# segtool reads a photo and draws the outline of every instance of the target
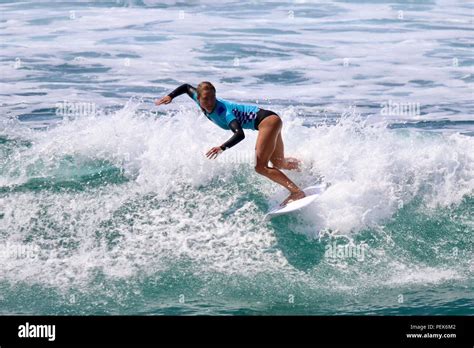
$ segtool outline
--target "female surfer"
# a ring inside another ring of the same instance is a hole
[[[222,152],[237,144],[245,138],[244,129],[259,130],[255,148],[256,154],[256,163],[255,168],[256,172],[287,188],[290,194],[281,205],[285,205],[290,202],[305,197],[305,193],[280,170],[298,170],[300,161],[294,158],[284,158],[284,146],[281,134],[282,120],[276,113],[250,105],[239,104],[216,97],[216,89],[210,82],[204,81],[195,88],[188,84],[183,84],[167,95],[155,101],[155,105],[168,104],[176,97],[185,93],[197,103],[206,117],[220,127],[226,130],[231,130],[234,134],[230,139],[220,146],[211,148],[205,155],[210,159],[216,158]],[[268,166],[270,161],[273,167]]]

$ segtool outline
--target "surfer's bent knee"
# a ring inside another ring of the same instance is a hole
[[[260,174],[264,175],[267,171],[269,168],[268,166],[262,165],[258,165],[258,163],[255,167],[255,171]]]

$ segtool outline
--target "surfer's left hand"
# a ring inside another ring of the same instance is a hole
[[[210,159],[214,159],[223,151],[221,147],[212,147],[206,154],[206,156]]]

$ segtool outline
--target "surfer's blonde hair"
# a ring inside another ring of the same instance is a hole
[[[211,91],[215,94],[214,95],[216,94],[216,90],[212,83],[207,81],[202,81],[204,82],[199,83],[197,87],[197,93],[198,97],[200,96],[202,92],[207,91]]]

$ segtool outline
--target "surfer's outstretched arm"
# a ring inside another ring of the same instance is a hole
[[[241,126],[238,122],[237,120],[233,120],[229,125],[230,128],[234,134],[233,135],[230,139],[220,146],[223,151],[237,144],[245,138],[245,135],[243,130]]]
[[[169,96],[173,99],[176,97],[185,93],[190,97],[193,99],[195,99],[193,97],[198,94],[197,93],[196,88],[192,86],[189,84],[183,84],[174,90],[170,93],[167,95]]]
[[[189,84],[183,84],[177,88],[167,95],[159,100],[155,101],[155,104],[158,105],[164,104],[168,104],[176,97],[185,93],[190,97],[195,100],[197,97],[197,93],[196,88]]]
[[[234,120],[229,123],[229,127],[232,131],[234,133],[232,137],[227,141],[225,143],[218,147],[214,147],[207,152],[206,156],[211,159],[216,158],[221,152],[226,150],[227,149],[232,147],[237,144],[245,138],[245,135],[243,130],[241,126],[238,121],[234,119]]]

